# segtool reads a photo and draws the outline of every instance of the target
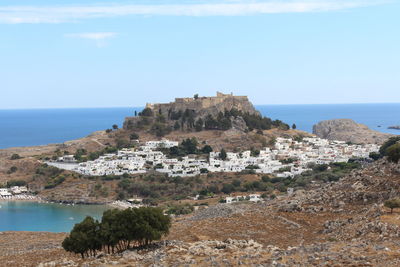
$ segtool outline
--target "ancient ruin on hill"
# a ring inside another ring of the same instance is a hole
[[[204,117],[208,115],[216,116],[219,112],[223,112],[226,110],[236,109],[245,113],[255,114],[259,114],[249,100],[247,96],[235,96],[231,93],[232,94],[224,94],[217,91],[217,95],[212,97],[202,97],[180,98],[175,98],[175,102],[165,103],[161,103],[147,104],[146,107],[151,109],[155,112],[163,115],[168,118],[171,112],[184,111],[188,109],[196,112],[197,117]]]
[[[195,128],[199,129],[204,127],[210,129],[228,129],[232,127],[232,120],[226,112],[235,111],[235,118],[241,114],[247,114],[247,116],[256,116],[261,118],[261,114],[257,111],[249,100],[247,96],[235,96],[232,94],[224,94],[217,91],[217,95],[212,97],[200,97],[196,95],[190,98],[176,98],[174,102],[166,103],[160,103],[146,104],[146,108],[136,116],[126,118],[124,124],[124,129],[142,129],[147,126],[152,127],[153,123],[158,123],[157,128],[161,128],[164,133],[164,128],[160,123],[176,129],[190,129]],[[239,122],[235,123],[242,125],[238,128],[247,129],[244,120],[239,118]],[[221,113],[225,118],[221,117]],[[209,122],[207,125],[207,117]]]

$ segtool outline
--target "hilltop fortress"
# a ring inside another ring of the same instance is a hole
[[[232,94],[224,94],[220,92],[217,92],[216,96],[208,97],[198,97],[176,98],[174,102],[166,103],[162,103],[146,104],[146,108],[153,109],[154,113],[158,112],[166,117],[173,111],[184,111],[187,109],[195,111],[197,116],[203,117],[209,114],[216,116],[219,112],[223,112],[226,110],[236,109],[246,113],[259,114],[255,109],[251,102],[249,101],[247,96],[235,96],[231,93]]]
[[[189,112],[193,113],[196,119],[200,118],[204,118],[208,115],[215,117],[221,112],[223,112],[235,109],[244,113],[260,115],[249,100],[247,96],[235,96],[232,94],[225,94],[217,92],[216,96],[206,97],[198,97],[196,94],[194,97],[180,98],[175,98],[175,102],[165,103],[146,103],[146,109],[151,111],[155,116],[162,115],[167,121],[172,121],[173,114],[180,113]],[[129,128],[140,123],[140,116],[135,117],[126,117],[124,124],[124,128]]]

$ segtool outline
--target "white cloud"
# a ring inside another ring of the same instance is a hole
[[[107,46],[106,38],[107,39],[109,39],[114,37],[118,34],[114,32],[94,32],[92,33],[79,33],[65,34],[65,37],[72,38],[76,38],[85,39],[93,41],[95,41],[96,46],[99,47],[103,47]]]
[[[12,24],[25,23],[60,23],[77,21],[85,19],[114,17],[134,15],[153,16],[237,16],[282,13],[328,12],[388,3],[391,0],[296,0],[254,1],[237,0],[239,1],[225,1],[217,3],[208,1],[203,3],[191,4],[148,4],[146,5],[114,4],[52,6],[0,6],[0,23],[8,23]]]
[[[94,33],[78,33],[68,34],[64,35],[67,37],[76,38],[88,39],[93,40],[102,40],[114,37],[118,34],[117,33],[111,32],[96,32]]]

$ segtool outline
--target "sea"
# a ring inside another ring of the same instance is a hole
[[[82,221],[87,216],[91,216],[100,221],[103,212],[110,207],[103,205],[70,205],[50,203],[27,202],[23,201],[0,201],[0,231],[36,231],[59,232],[69,232],[75,224]]]
[[[116,123],[120,128],[125,117],[129,116],[133,116],[135,111],[139,111],[143,109],[142,107],[128,107],[124,108],[98,108],[76,109],[32,109],[10,110],[0,110],[0,149],[19,146],[28,146],[43,145],[53,143],[58,143],[83,137],[95,131],[109,129]],[[355,120],[356,122],[364,124],[375,130],[388,133],[396,134],[400,134],[400,130],[394,130],[388,129],[389,126],[400,125],[400,103],[395,104],[343,104],[321,105],[257,105],[256,108],[265,116],[275,119],[281,120],[291,125],[296,123],[297,129],[312,132],[312,126],[322,120],[348,118]]]
[[[127,108],[99,108],[77,109],[44,109],[0,110],[0,149],[19,146],[28,146],[43,145],[51,143],[58,143],[83,137],[95,131],[109,129],[116,123],[120,128],[125,117],[133,115],[135,111],[139,111],[144,108],[125,107]],[[265,116],[284,121],[290,125],[295,124],[299,130],[311,132],[313,125],[323,120],[349,118],[366,125],[372,129],[387,133],[400,134],[399,130],[388,129],[389,126],[400,125],[400,103],[396,104],[343,104],[321,105],[259,105],[255,107]],[[89,215],[99,219],[106,206],[85,206],[79,205],[71,206],[56,204],[28,202],[12,202],[0,201],[0,231],[35,231],[66,232],[71,230],[74,224],[82,220],[85,216]]]

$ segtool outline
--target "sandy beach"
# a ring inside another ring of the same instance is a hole
[[[0,196],[0,201],[22,201],[39,202],[45,202],[47,201],[43,201],[40,197],[32,195],[26,194],[18,194],[20,195],[4,196]]]

